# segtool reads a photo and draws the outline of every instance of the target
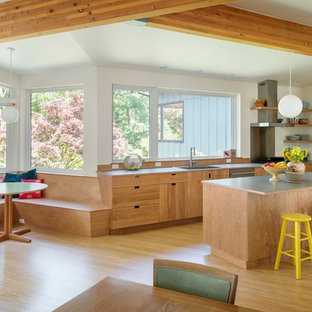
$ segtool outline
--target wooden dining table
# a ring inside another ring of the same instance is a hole
[[[19,236],[31,231],[29,228],[16,231],[12,231],[13,225],[13,194],[21,194],[25,193],[38,191],[47,188],[47,185],[43,183],[19,182],[5,182],[0,184],[0,194],[3,194],[5,199],[4,204],[4,222],[3,220],[4,228],[4,232],[0,236],[0,242],[9,239],[30,243],[31,239],[25,237]]]
[[[68,302],[56,309],[55,312],[108,312],[161,312],[226,312],[256,312],[257,310],[247,308],[235,305],[195,296],[156,287],[136,283],[111,277],[107,277]]]

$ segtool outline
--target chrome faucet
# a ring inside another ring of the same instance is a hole
[[[190,150],[190,155],[189,166],[192,167],[193,167],[193,165],[197,162],[193,161],[193,156],[195,156],[195,147],[191,147]]]

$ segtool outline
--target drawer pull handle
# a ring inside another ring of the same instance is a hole
[[[139,186],[134,186],[135,189],[139,189],[141,187]]]
[[[135,205],[134,208],[137,209],[141,206],[138,205]]]
[[[175,173],[171,173],[172,176],[175,176],[177,174]]]
[[[135,178],[140,178],[140,176],[139,175],[135,175]]]
[[[175,183],[170,184],[173,186],[174,186],[177,184]]]
[[[209,173],[209,180],[211,177],[211,173]]]

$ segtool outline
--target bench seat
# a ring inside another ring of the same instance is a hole
[[[83,203],[79,203],[42,198],[40,199],[27,199],[23,200],[19,199],[14,199],[14,208],[19,219],[24,219],[27,225],[46,229],[54,231],[76,234],[91,237],[105,235],[109,233],[109,228],[108,228],[110,213],[110,209],[106,209],[104,206],[96,205],[90,205]]]
[[[49,230],[87,236],[91,237],[105,235],[109,234],[109,222],[111,209],[103,204],[101,196],[97,177],[76,176],[72,175],[46,174],[38,173],[38,179],[43,178],[48,187],[42,194],[43,198],[33,199],[13,199],[13,210],[14,222],[18,222],[19,219],[24,219],[25,223],[31,228],[32,226]],[[3,221],[3,209],[1,209],[0,217]],[[0,199],[0,205],[3,206],[4,199]]]
[[[14,199],[14,202],[23,203],[31,205],[41,205],[54,207],[70,209],[86,211],[102,210],[105,209],[103,205],[99,204],[91,203],[80,203],[69,201],[58,200],[46,198],[41,198],[37,199]]]

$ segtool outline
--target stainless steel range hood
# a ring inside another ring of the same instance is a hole
[[[258,115],[258,122],[250,125],[250,144],[251,150],[250,155],[252,163],[257,161],[270,159],[275,156],[275,127],[284,127],[288,124],[278,123],[277,120],[277,81],[267,80],[262,82],[258,83],[258,99],[264,102],[266,107],[270,107],[273,109],[265,109],[257,111]]]
[[[277,98],[277,80],[266,80],[258,83],[258,99],[264,102],[266,107],[270,107],[274,109],[270,110],[258,110],[258,123],[252,123],[250,127],[284,127],[287,125],[277,122],[277,109],[278,105]]]

